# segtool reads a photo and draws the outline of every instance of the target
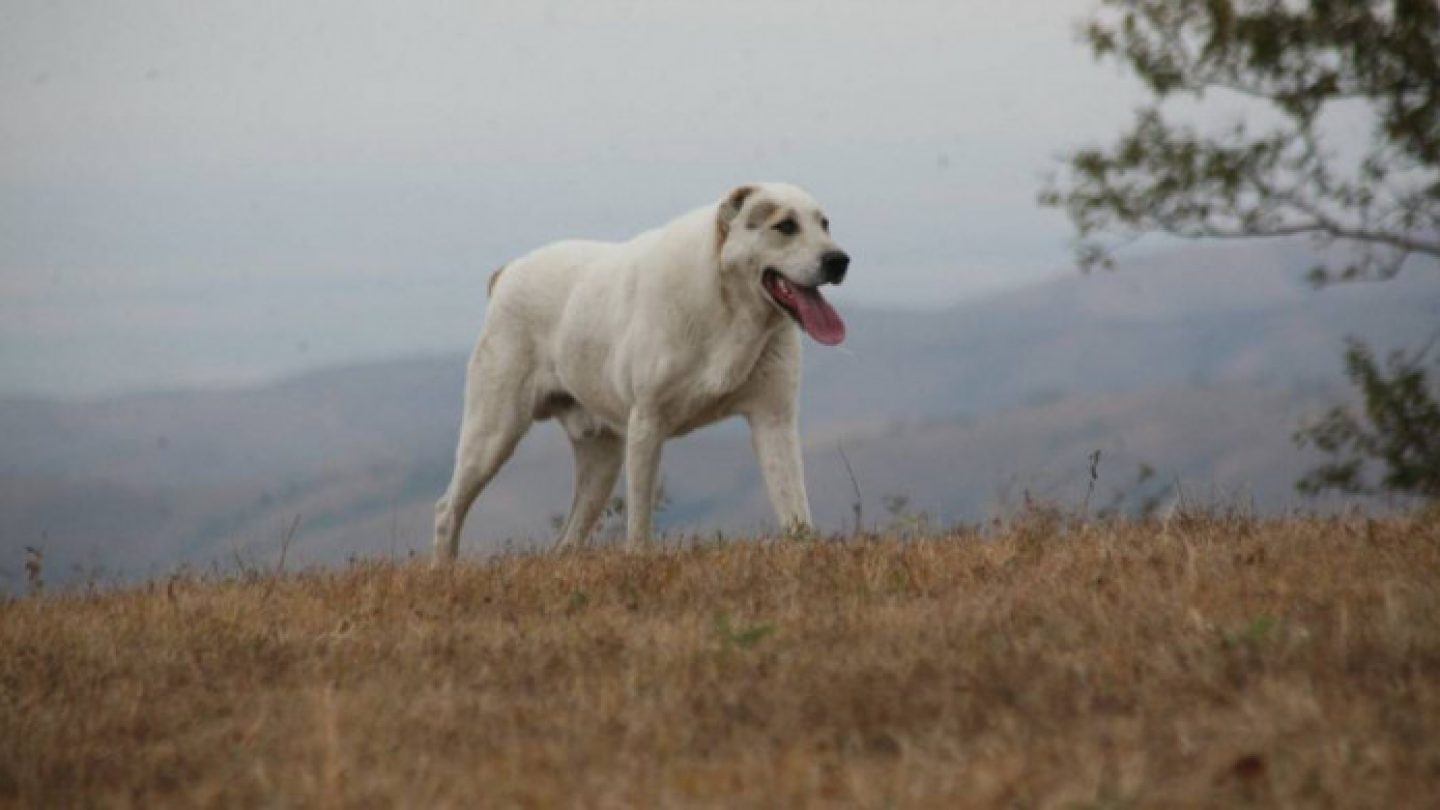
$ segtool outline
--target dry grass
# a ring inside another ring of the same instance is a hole
[[[1440,791],[1440,527],[1409,521],[1195,520],[1182,527],[1126,524],[1058,530],[1042,521],[992,533],[909,541],[739,543],[629,556],[611,550],[564,556],[515,556],[435,574],[414,565],[362,564],[345,571],[219,581],[177,580],[114,593],[19,599],[0,605],[0,803],[29,805],[534,806],[1232,806],[1238,803],[1366,807],[1430,805]]]

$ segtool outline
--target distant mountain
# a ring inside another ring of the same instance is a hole
[[[1360,334],[1383,346],[1414,344],[1440,325],[1440,267],[1416,267],[1395,282],[1313,291],[1299,281],[1312,257],[1290,245],[1191,250],[1134,260],[1121,272],[1073,276],[976,303],[930,312],[846,311],[850,337],[839,350],[807,346],[803,410],[809,484],[818,522],[832,530],[850,522],[853,488],[836,449],[843,444],[861,488],[867,522],[895,520],[881,505],[884,495],[908,496],[902,511],[947,520],[982,520],[1031,496],[1081,503],[1089,487],[1088,456],[1101,449],[1100,479],[1089,498],[1098,508],[1123,490],[1130,505],[1181,489],[1200,499],[1219,497],[1270,512],[1298,505],[1291,485],[1306,463],[1289,441],[1296,421],[1345,393],[1339,358],[1345,334]],[[156,393],[80,404],[30,400],[0,401],[0,582],[19,587],[25,545],[43,548],[51,580],[96,570],[141,575],[177,565],[233,564],[235,558],[274,559],[276,545],[298,515],[300,522],[290,560],[341,560],[353,554],[425,552],[431,504],[448,480],[460,405],[465,355],[458,353],[324,371],[252,389]],[[769,514],[742,425],[727,423],[667,446],[663,471],[670,503],[660,522],[674,529],[752,531],[765,527]],[[526,441],[477,506],[466,534],[469,550],[548,539],[550,518],[569,505],[570,453],[557,428],[542,424]],[[1139,483],[1143,464],[1155,471]]]

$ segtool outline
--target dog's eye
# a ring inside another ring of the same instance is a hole
[[[830,223],[828,218],[821,218],[821,225],[823,230],[828,233],[830,228]]]
[[[776,224],[773,229],[785,235],[793,235],[797,233],[799,229],[798,224],[792,219],[787,218]]]

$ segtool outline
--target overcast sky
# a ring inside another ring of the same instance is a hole
[[[150,387],[244,382],[331,363],[467,347],[475,336],[488,272],[519,252],[561,236],[621,238],[717,197],[746,179],[786,179],[808,187],[820,198],[855,261],[848,283],[831,297],[836,306],[937,306],[1070,270],[1065,218],[1033,204],[1041,178],[1064,150],[1116,134],[1142,96],[1112,65],[1096,65],[1073,33],[1090,0],[851,2],[355,2],[0,2],[0,392],[85,396]]]

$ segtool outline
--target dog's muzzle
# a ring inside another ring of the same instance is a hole
[[[838,285],[842,283],[848,269],[850,258],[845,252],[838,250],[831,250],[822,255],[820,269],[822,278],[824,282]]]

